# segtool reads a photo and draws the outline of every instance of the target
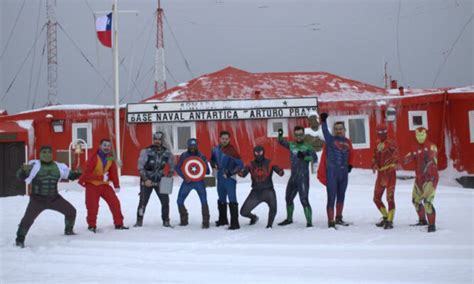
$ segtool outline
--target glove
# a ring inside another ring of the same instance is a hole
[[[120,192],[120,188],[118,187],[114,189],[115,193],[119,193]]]
[[[326,113],[322,113],[321,112],[320,117],[321,122],[326,122],[327,118],[329,115]]]
[[[223,176],[225,177],[223,178],[228,178],[232,175],[231,174],[229,170],[224,170]]]
[[[306,155],[302,152],[300,151],[297,152],[297,157],[300,159],[304,159]]]
[[[283,138],[283,129],[279,128],[281,129],[278,129],[278,140],[282,140]]]
[[[27,164],[23,164],[22,166],[22,170],[26,172],[28,172],[34,167],[31,165]]]
[[[103,175],[103,180],[104,182],[108,182],[109,180],[109,173],[108,172]]]
[[[350,173],[353,167],[352,165],[348,165],[348,173]]]

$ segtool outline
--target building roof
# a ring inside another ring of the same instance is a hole
[[[255,99],[295,97],[318,97],[319,101],[371,100],[382,98],[389,94],[385,89],[325,72],[295,72],[273,73],[251,73],[232,67],[228,67],[214,73],[204,75],[146,99],[142,102],[159,101],[176,101],[228,99]]]

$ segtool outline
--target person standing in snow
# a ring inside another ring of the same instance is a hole
[[[316,154],[313,150],[313,146],[304,142],[304,128],[300,126],[295,126],[294,131],[295,142],[290,142],[283,138],[283,129],[278,129],[278,141],[281,145],[289,150],[291,163],[291,174],[287,186],[285,195],[287,210],[287,219],[277,224],[280,226],[284,226],[293,223],[294,199],[298,193],[303,207],[307,225],[307,227],[312,227],[312,210],[308,199],[309,189],[309,164],[312,162],[317,162],[318,158]]]
[[[123,218],[120,202],[116,194],[116,193],[120,192],[120,186],[116,162],[111,152],[112,146],[110,139],[101,139],[99,148],[94,155],[91,156],[87,162],[86,169],[78,183],[85,187],[88,230],[96,234],[96,224],[100,198],[102,198],[106,201],[113,216],[113,220],[116,230],[125,230],[129,228],[123,225]],[[109,185],[112,182],[114,189]]]
[[[164,227],[171,227],[169,216],[169,195],[160,193],[159,190],[159,184],[164,174],[165,166],[168,165],[169,169],[167,176],[172,177],[174,173],[175,163],[174,157],[170,151],[163,145],[164,141],[164,133],[160,131],[153,133],[152,139],[153,144],[142,150],[141,150],[138,161],[138,169],[140,176],[140,195],[137,211],[137,221],[134,227],[139,227],[143,226],[143,219],[148,201],[153,190],[155,191],[161,203],[161,216]]]
[[[349,226],[349,223],[344,222],[342,214],[344,205],[345,194],[348,183],[348,174],[352,171],[353,148],[350,139],[345,137],[345,125],[341,122],[336,122],[333,127],[334,135],[329,132],[327,124],[328,113],[322,113],[320,116],[323,133],[326,143],[323,148],[320,165],[318,169],[318,179],[326,186],[327,192],[327,206],[328,228],[336,228],[335,225]],[[336,218],[334,222],[334,207],[336,203]]]
[[[252,181],[252,190],[242,206],[240,213],[241,215],[250,219],[250,225],[254,225],[258,220],[258,217],[250,212],[262,202],[268,203],[269,208],[269,214],[266,228],[272,228],[273,223],[277,210],[277,201],[272,179],[273,172],[277,173],[280,177],[284,175],[284,171],[278,166],[272,164],[270,160],[266,159],[264,155],[264,148],[258,144],[253,150],[255,159],[245,166],[243,170],[238,175],[245,178],[250,172]]]
[[[372,168],[374,173],[377,172],[377,177],[374,190],[374,196],[373,200],[377,208],[382,213],[382,220],[375,225],[378,227],[382,227],[385,229],[393,229],[393,222],[395,211],[395,199],[394,197],[396,181],[396,169],[398,162],[398,149],[395,143],[392,139],[388,139],[388,131],[386,125],[383,124],[378,126],[376,130],[378,138],[373,155]],[[382,196],[385,190],[386,188],[386,196],[388,207],[388,212],[382,200]]]
[[[65,235],[74,235],[73,229],[76,217],[76,209],[58,193],[58,182],[62,179],[74,180],[80,177],[81,173],[79,169],[78,171],[71,170],[64,164],[53,161],[53,151],[51,146],[42,146],[40,149],[40,160],[33,160],[21,167],[17,172],[17,177],[25,181],[31,190],[30,199],[24,215],[20,223],[17,231],[16,246],[23,248],[26,235],[37,217],[46,209],[57,211],[65,216]]]
[[[420,226],[428,225],[428,232],[435,232],[436,230],[435,222],[436,216],[436,212],[433,203],[439,178],[437,163],[437,146],[427,139],[427,129],[423,127],[420,127],[416,129],[415,133],[418,144],[414,149],[405,156],[404,164],[408,164],[414,161],[415,163],[415,172],[416,176],[412,194],[412,201],[419,218],[419,222],[413,225]]]
[[[176,169],[177,174],[184,180],[179,190],[177,201],[180,218],[180,225],[184,226],[188,225],[188,212],[184,204],[187,197],[191,190],[195,189],[198,194],[201,203],[202,213],[202,228],[205,229],[209,228],[209,221],[210,217],[205,184],[204,179],[204,174],[209,174],[210,172],[205,155],[198,151],[198,144],[196,138],[190,138],[187,142],[188,150],[181,155],[175,169]],[[184,161],[190,161],[189,169],[184,169],[184,171],[189,170],[193,174],[199,175],[199,171],[202,170],[202,179],[198,180],[191,180],[189,176],[184,174],[182,169]],[[200,165],[205,167],[204,169],[198,168],[197,163],[203,163]],[[199,159],[199,161],[193,163],[191,159]]]
[[[219,212],[219,217],[216,222],[216,226],[221,226],[229,224],[227,216],[227,198],[229,201],[229,207],[231,220],[229,229],[234,230],[240,228],[238,217],[238,206],[236,192],[236,174],[240,172],[243,167],[243,163],[239,154],[232,144],[230,144],[230,133],[226,131],[222,131],[220,134],[220,144],[214,147],[212,150],[210,162],[214,171],[217,171],[218,210]]]

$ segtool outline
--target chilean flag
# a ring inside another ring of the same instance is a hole
[[[112,13],[97,18],[96,21],[96,26],[97,36],[100,42],[105,46],[111,48],[112,46]]]

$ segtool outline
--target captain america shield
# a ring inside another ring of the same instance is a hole
[[[185,159],[182,165],[181,169],[185,178],[186,179],[195,182],[204,180],[204,178],[206,174],[206,168],[207,168],[206,164],[201,158],[194,156],[193,157],[189,157]]]

